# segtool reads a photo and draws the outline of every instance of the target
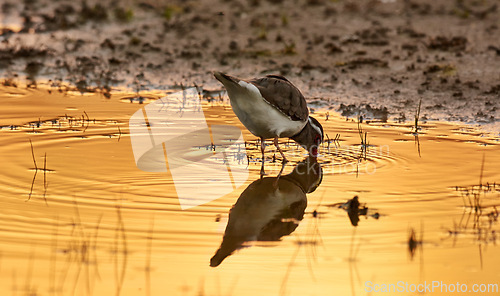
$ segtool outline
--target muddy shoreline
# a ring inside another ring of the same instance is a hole
[[[7,1],[2,4],[0,46],[0,80],[5,85],[27,85],[34,88],[46,81],[55,88],[68,83],[81,92],[101,92],[110,99],[115,89],[126,88],[139,92],[144,90],[167,89],[175,85],[197,85],[209,90],[221,89],[211,73],[216,70],[247,78],[273,73],[285,75],[301,89],[313,109],[327,109],[347,116],[412,122],[418,103],[422,99],[422,120],[460,121],[498,127],[500,115],[500,44],[498,40],[500,17],[496,1],[326,1],[318,0],[273,2],[260,0],[246,1],[144,1],[86,2],[27,0],[22,3]]]

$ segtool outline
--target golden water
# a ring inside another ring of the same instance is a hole
[[[500,284],[500,260],[497,236],[500,229],[496,208],[500,203],[500,175],[500,144],[498,139],[471,128],[452,124],[431,122],[423,124],[417,140],[409,124],[362,124],[361,128],[367,132],[368,148],[364,156],[357,123],[331,115],[327,122],[325,112],[316,113],[330,139],[340,133],[340,140],[323,145],[319,159],[323,172],[322,182],[307,198],[307,205],[302,220],[286,217],[300,224],[280,241],[245,243],[245,247],[227,257],[218,267],[210,267],[210,260],[221,244],[229,211],[246,188],[259,178],[258,143],[240,124],[229,107],[206,103],[204,111],[209,124],[231,124],[241,127],[250,153],[249,180],[233,192],[206,204],[186,210],[181,210],[170,173],[145,173],[136,167],[129,136],[128,119],[141,105],[130,103],[128,95],[115,95],[109,100],[99,95],[49,93],[45,90],[2,88],[0,92],[0,285],[0,295],[367,295],[365,283],[395,284],[399,281],[415,284],[440,280],[445,284]],[[361,216],[357,227],[352,226],[346,211],[338,207],[356,195],[369,210],[367,216]],[[259,211],[241,214],[250,224],[261,218],[268,204],[253,205],[258,199],[247,198],[248,206]],[[266,169],[272,182],[281,167],[279,158],[275,163],[270,161],[275,149],[268,145]],[[289,174],[302,157],[283,141],[292,161],[285,166],[283,175]],[[414,255],[409,250],[409,238],[414,230]],[[288,192],[301,200],[300,192],[296,190]],[[393,293],[389,295],[412,295],[416,293]],[[446,295],[438,290],[430,295]],[[162,93],[149,95],[153,100]],[[33,146],[34,164],[30,142]]]

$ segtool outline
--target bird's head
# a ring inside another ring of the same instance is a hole
[[[308,122],[301,132],[291,138],[304,148],[309,152],[311,156],[316,157],[318,156],[318,150],[319,146],[323,141],[323,129],[321,124],[313,117],[309,116]]]

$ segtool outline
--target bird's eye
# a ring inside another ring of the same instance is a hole
[[[320,135],[316,135],[314,140],[317,144],[318,146],[321,142],[321,138]]]

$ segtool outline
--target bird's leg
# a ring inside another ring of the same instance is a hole
[[[282,173],[284,170],[284,166],[285,168],[286,163],[284,160],[282,163],[282,166],[279,173],[276,178],[274,182],[273,181],[273,186],[275,190],[278,189],[278,183]]]
[[[283,163],[287,163],[288,161],[283,152],[279,146],[278,141],[278,137],[275,137],[274,140],[274,144],[277,149],[281,155],[283,159]]]
[[[265,159],[265,155],[264,153],[265,147],[264,138],[261,138],[261,149],[262,161],[260,174],[261,178],[265,175],[264,166]]]
[[[275,137],[274,140],[274,145],[275,145],[277,149],[280,153],[283,159],[282,164],[282,166],[279,173],[276,178],[273,185],[276,190],[278,187],[278,182],[281,175],[284,169],[285,165],[288,161],[285,156],[281,149],[280,148],[278,144],[278,137]]]

